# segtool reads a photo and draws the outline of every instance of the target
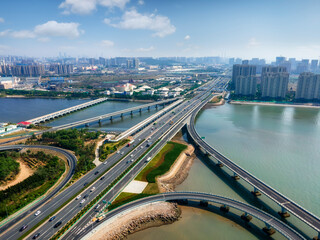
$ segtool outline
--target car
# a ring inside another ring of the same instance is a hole
[[[52,216],[49,220],[49,222],[52,222],[56,217],[57,216]]]
[[[82,204],[87,200],[83,199],[82,199],[80,203],[81,204]]]
[[[131,162],[135,161],[133,160],[135,159],[131,159]]]
[[[89,195],[87,194],[82,198],[86,199]]]
[[[134,157],[134,155],[132,154],[129,156]]]
[[[143,149],[143,146],[141,146],[141,149]]]
[[[86,182],[82,185],[85,186],[89,183],[87,182]]]
[[[125,153],[123,152],[120,154],[123,155]]]
[[[106,165],[107,163],[107,161],[106,161],[102,164]]]
[[[141,141],[140,137],[138,140],[139,141]]]
[[[81,195],[78,195],[76,198],[76,200],[79,200],[81,197]]]
[[[94,190],[97,188],[93,187],[90,189],[90,192],[96,191]]]
[[[34,215],[37,216],[42,212],[39,210],[37,211],[36,212]]]
[[[99,172],[100,171],[97,171],[93,174],[97,175]]]
[[[104,176],[99,179],[102,180],[106,177]]]
[[[37,239],[40,235],[40,233],[38,233],[34,235],[32,239]]]
[[[27,228],[29,226],[27,225],[23,225],[20,229],[19,231],[21,232]]]
[[[120,154],[120,151],[117,151],[118,154]]]
[[[59,227],[62,223],[62,221],[57,222],[54,226],[54,228],[55,228]]]
[[[94,208],[97,209],[100,207],[100,204],[99,204]]]

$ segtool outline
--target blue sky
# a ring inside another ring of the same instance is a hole
[[[280,55],[289,57],[306,58],[320,58],[320,0],[312,0],[187,0],[2,0],[0,11],[0,55],[21,55],[41,57],[46,56],[57,56],[60,52],[75,57],[86,56],[90,57],[139,56],[219,56],[248,58],[259,57],[271,60]]]

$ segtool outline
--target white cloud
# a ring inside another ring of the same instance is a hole
[[[60,4],[58,8],[64,9],[63,13],[66,14],[74,13],[77,14],[81,14],[83,15],[92,13],[99,6],[101,6],[109,8],[117,7],[123,9],[125,6],[130,0],[66,0]]]
[[[138,0],[138,5],[144,5],[144,0]]]
[[[101,46],[107,48],[113,47],[114,46],[114,42],[109,40],[102,40],[101,42]]]
[[[191,38],[190,35],[186,35],[184,38],[185,40],[189,40]]]
[[[252,38],[249,40],[248,47],[256,47],[261,45],[262,44],[255,39],[257,38]]]
[[[4,23],[5,22],[4,18],[0,17],[0,23]]]
[[[60,37],[75,38],[80,36],[84,31],[79,29],[79,23],[72,23],[74,22],[66,23],[59,23],[55,21],[49,21],[45,23],[35,26],[34,30],[30,31],[31,30],[26,30],[14,31],[9,29],[4,31],[0,32],[0,37],[6,37],[6,36],[14,38],[34,38],[39,37],[38,41],[47,41],[49,37]]]
[[[40,42],[49,42],[50,40],[50,38],[46,37],[43,37],[36,39]]]
[[[150,30],[155,32],[152,36],[164,37],[167,35],[174,33],[176,30],[175,26],[171,24],[169,17],[153,14],[145,14],[145,15],[137,12],[137,10],[133,9],[134,10],[126,11],[122,17],[121,21],[118,23],[111,23],[111,20],[106,18],[104,21],[107,24],[111,26],[123,29],[141,29]]]
[[[150,48],[140,48],[136,49],[136,52],[149,52],[155,50],[155,47],[153,46],[148,47]]]
[[[59,23],[55,21],[47,21],[49,22],[39,25],[37,25],[34,30],[34,33],[39,36],[44,36],[49,37],[47,36],[57,37],[61,37],[74,38],[79,37],[82,32],[83,34],[83,31],[78,29],[79,25],[79,23],[69,22],[71,23]]]

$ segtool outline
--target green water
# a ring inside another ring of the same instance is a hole
[[[207,109],[201,112],[196,123],[196,128],[200,135],[204,137],[206,141],[222,153],[247,170],[316,215],[320,216],[320,183],[319,179],[320,167],[320,111],[316,109],[309,109],[286,107],[228,105]],[[241,222],[233,222],[217,214],[188,208],[183,210],[183,217],[176,223],[162,227],[149,229],[132,235],[129,239],[156,239],[159,234],[165,239],[260,239],[263,235],[251,232],[240,226]],[[227,174],[231,174],[227,169],[225,173],[216,167],[212,172],[203,161],[196,159],[190,171],[187,179],[177,187],[176,191],[201,191],[225,196],[253,204],[264,209],[265,204],[275,211],[279,212],[280,208],[265,196],[259,197],[263,204],[256,202],[249,192],[252,188],[241,180],[237,183],[233,182]],[[296,218],[292,216],[287,221],[310,237],[316,236],[316,232]],[[260,221],[254,219],[253,223],[258,227],[264,227]],[[277,232],[272,238],[276,239],[285,239]]]

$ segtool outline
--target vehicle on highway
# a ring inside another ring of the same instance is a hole
[[[86,199],[89,195],[87,193],[86,196],[85,194],[83,198]]]
[[[76,200],[79,200],[81,197],[81,195],[78,195],[76,198]]]
[[[99,179],[102,180],[106,177],[104,176]]]
[[[37,216],[42,212],[39,210],[37,211],[36,212],[34,215]]]
[[[89,182],[86,182],[82,185],[86,186],[88,183]]]
[[[80,203],[81,204],[82,204],[87,200],[83,199],[82,199]]]
[[[57,222],[54,226],[54,228],[55,228],[59,227],[62,223],[62,221]]]
[[[133,160],[135,159],[131,159],[131,162],[135,161]]]
[[[134,155],[132,154],[129,156],[134,157]]]
[[[143,147],[144,146],[141,146],[141,150]]]
[[[146,161],[147,162],[149,162],[151,159],[151,157],[148,157]]]
[[[100,171],[97,171],[93,174],[97,175],[99,172]]]
[[[107,163],[107,161],[106,161],[102,164],[106,165]]]
[[[29,226],[27,225],[23,225],[20,229],[19,231],[21,232],[27,228]]]
[[[40,233],[38,233],[34,235],[32,239],[37,239],[40,235]]]
[[[127,145],[127,147],[130,147],[134,142],[134,140],[131,140]]]
[[[140,137],[138,140],[139,141],[141,141]]]
[[[90,192],[96,191],[94,190],[97,188],[93,187],[90,189]]]
[[[120,151],[117,151],[118,154],[120,154]]]
[[[49,222],[52,222],[56,217],[57,216],[52,216],[49,220]]]
[[[123,155],[125,153],[123,152],[120,154]]]
[[[100,206],[100,204],[99,204],[95,207],[96,211]]]

